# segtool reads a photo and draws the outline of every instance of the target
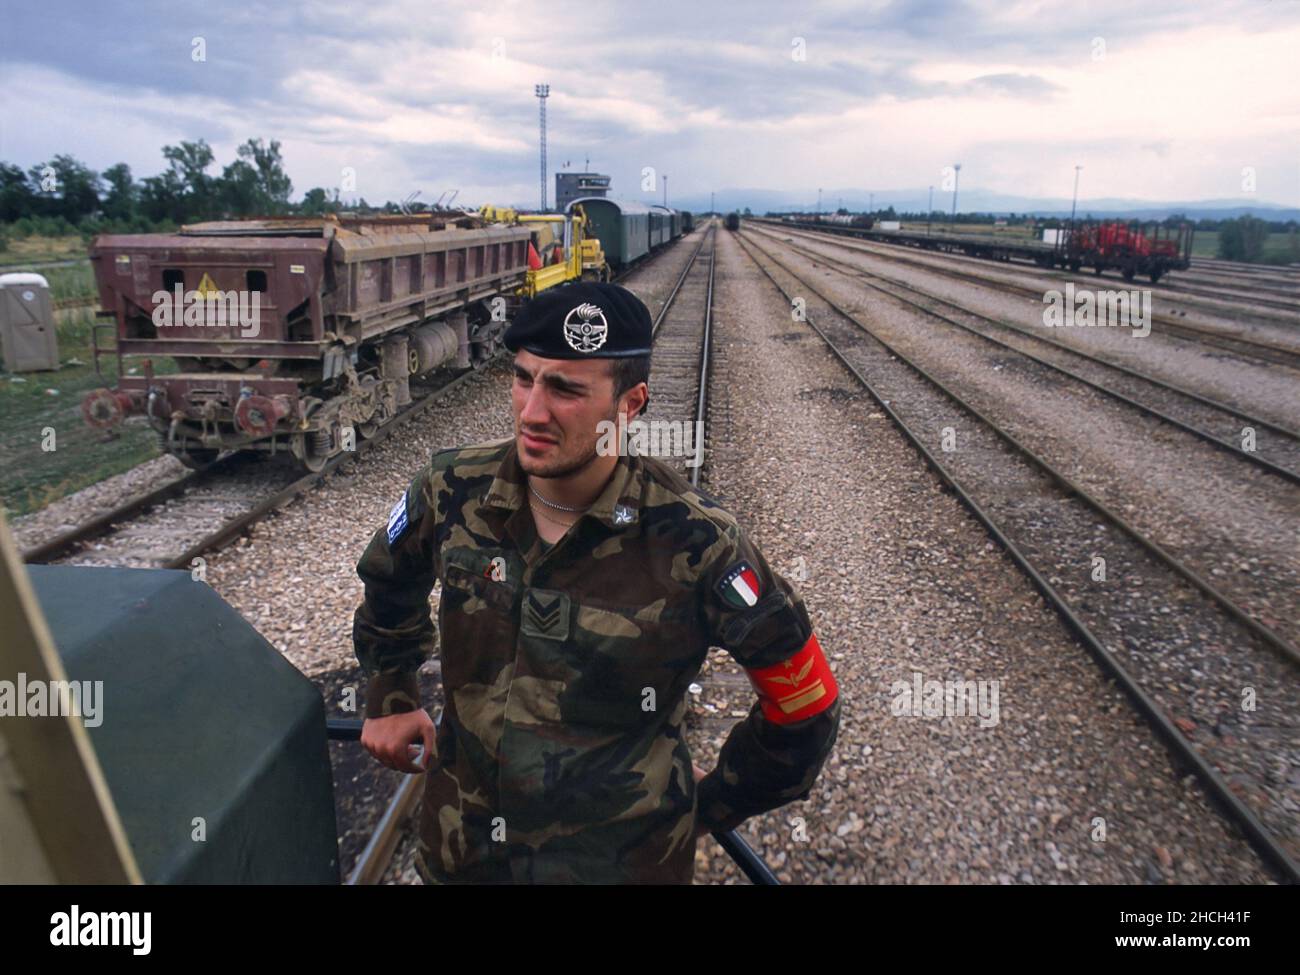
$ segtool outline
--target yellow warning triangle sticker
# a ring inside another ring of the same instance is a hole
[[[221,293],[208,273],[205,272],[202,277],[196,289],[197,293],[205,298],[218,296]]]

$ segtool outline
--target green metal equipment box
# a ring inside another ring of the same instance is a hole
[[[102,681],[98,713],[86,726],[144,879],[152,884],[338,884],[339,876],[337,836],[324,708],[318,690],[208,586],[184,571],[31,565],[26,568],[71,682]]]

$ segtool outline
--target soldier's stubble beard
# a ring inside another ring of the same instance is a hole
[[[521,469],[529,476],[551,479],[563,478],[579,474],[587,469],[598,458],[597,449],[599,438],[600,421],[592,426],[591,439],[587,442],[576,446],[573,454],[566,451],[564,455],[544,461],[539,459],[528,457],[519,441],[520,425],[516,423],[516,437],[517,453]],[[601,419],[605,422],[616,422],[618,407],[616,401],[612,407],[612,415]],[[561,441],[561,445],[569,443],[568,437]]]

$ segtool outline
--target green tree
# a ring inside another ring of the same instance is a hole
[[[316,187],[307,191],[302,202],[299,206],[299,213],[308,216],[319,216],[329,213],[337,213],[340,207],[339,195],[337,189],[331,190]]]
[[[260,138],[248,140],[236,150],[239,158],[224,169],[221,180],[223,209],[237,216],[285,213],[289,208],[289,197],[292,192],[292,182],[284,171],[279,141],[273,140],[266,146]]]
[[[103,178],[108,184],[108,191],[103,201],[104,216],[108,219],[126,221],[136,216],[139,193],[139,189],[133,180],[129,165],[125,163],[118,163],[103,172]]]
[[[0,161],[0,221],[11,222],[35,214],[35,197],[26,175],[20,166]]]
[[[217,182],[206,171],[215,159],[213,153],[206,140],[200,139],[195,142],[182,142],[177,146],[164,146],[162,152],[177,180],[168,183],[169,187],[180,186],[180,193],[171,217],[178,222],[196,219],[204,219],[214,215],[216,211]]]
[[[1269,230],[1266,222],[1251,215],[1244,215],[1232,220],[1224,221],[1219,231],[1217,256],[1223,259],[1247,262],[1256,262],[1261,259],[1268,236]]]
[[[147,218],[153,222],[166,221],[181,223],[187,219],[185,211],[185,187],[183,181],[174,170],[166,170],[159,175],[145,178],[142,182],[141,195],[141,206]]]
[[[256,170],[244,160],[237,159],[223,169],[220,181],[221,210],[226,216],[245,217],[255,214],[269,212],[260,189]]]
[[[29,180],[35,191],[34,196],[37,214],[61,218],[74,224],[95,214],[99,209],[101,181],[98,173],[90,169],[70,155],[60,154],[48,162],[35,165],[29,171]]]

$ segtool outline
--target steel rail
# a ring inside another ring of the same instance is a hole
[[[1239,355],[1273,363],[1300,370],[1300,349],[1275,343],[1257,341],[1243,336],[1228,335],[1219,330],[1201,327],[1178,321],[1167,315],[1153,314],[1152,323],[1163,325],[1170,334],[1183,340],[1221,348]],[[915,267],[998,291],[1020,294],[1041,300],[1042,291],[1034,288],[909,258],[904,256],[870,250],[864,247],[849,248],[884,260]],[[852,233],[826,230],[810,231],[803,228],[786,228],[787,232],[811,235],[824,241],[853,236]],[[776,227],[782,225],[765,222],[764,227]],[[1196,338],[1190,339],[1180,333],[1189,333]],[[869,243],[879,243],[893,247],[887,243],[873,240]]]
[[[838,305],[778,259],[757,245],[753,246],[829,305],[838,310],[900,360],[906,363],[942,391],[962,408],[976,417],[1009,444],[1060,484],[1124,530],[1127,535],[1214,601],[1240,624],[1273,649],[1290,664],[1300,666],[1300,649],[1280,634],[1257,620],[1227,595],[1101,501],[1018,440],[999,425],[885,340],[876,335],[855,316],[841,310]]]
[[[1255,465],[1293,483],[1300,483],[1300,471],[1273,462],[1256,452],[1246,451],[1229,441],[1102,384],[939,313],[917,301],[893,293],[867,279],[871,278],[914,292],[927,300],[952,307],[960,313],[1011,331],[1031,340],[1042,342],[1103,366],[1184,396],[1250,423],[1270,429],[1300,444],[1300,435],[1286,428],[1196,394],[1183,390],[1127,367],[1119,366],[1055,340],[1040,336],[1014,325],[967,308],[946,298],[930,294],[912,285],[879,275],[794,244],[784,244],[794,251],[833,267],[841,274],[863,278],[863,283],[888,297],[917,309],[934,318],[961,329],[1000,348],[1012,351],[1212,444],[1237,458]]]
[[[1119,685],[1176,757],[1187,764],[1205,787],[1209,795],[1242,830],[1257,852],[1291,883],[1300,883],[1300,866],[1252,810],[1233,793],[1221,775],[1195,750],[1152,698],[1075,612],[1067,599],[1036,569],[1028,557],[1004,532],[908,424],[808,314],[805,319],[835,357],[865,389],[940,478],[1024,572],[1066,624],[1084,644],[1094,659]],[[877,338],[885,349],[984,422],[1028,459],[1034,458],[1028,450],[983,417],[918,366]],[[752,253],[742,234],[737,236],[749,257],[788,302],[794,298]],[[851,322],[857,320],[824,297],[824,301]],[[800,276],[787,270],[791,277],[813,290]],[[1051,474],[1052,469],[1040,460],[1038,465]]]

